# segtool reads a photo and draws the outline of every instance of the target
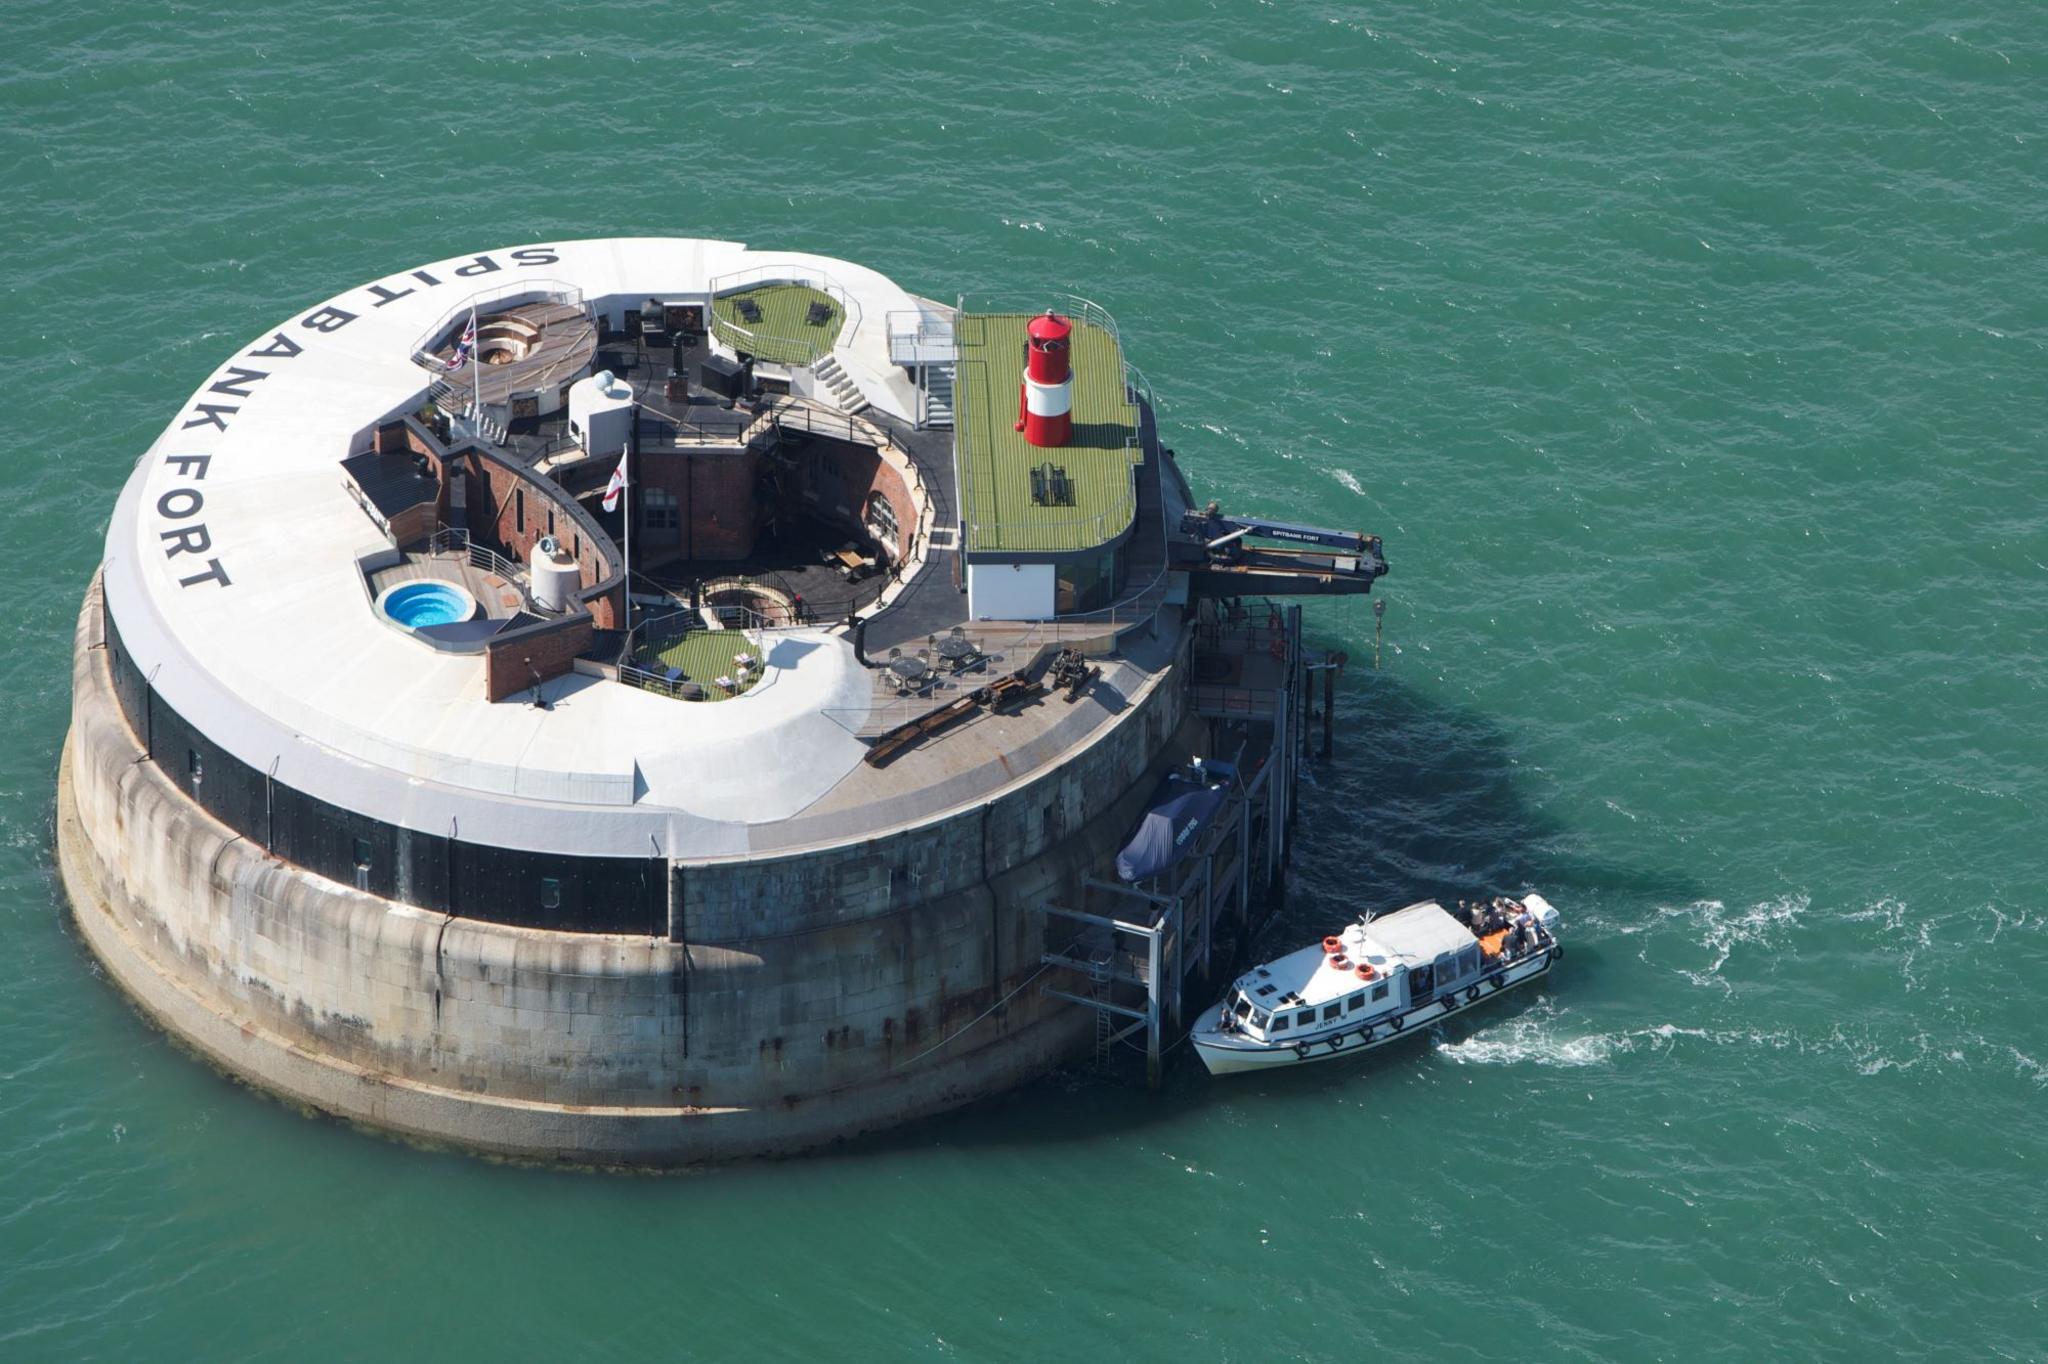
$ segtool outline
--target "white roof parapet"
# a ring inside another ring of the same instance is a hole
[[[431,378],[412,358],[416,341],[479,290],[572,287],[596,307],[705,292],[713,278],[755,266],[800,264],[830,276],[856,304],[858,321],[841,343],[864,379],[891,375],[883,318],[917,303],[883,275],[847,262],[787,253],[755,254],[739,243],[695,239],[625,238],[537,244],[482,252],[397,272],[306,309],[238,348],[198,389],[136,465],[107,532],[106,597],[129,650],[165,702],[240,759],[324,800],[439,833],[458,821],[464,838],[581,853],[744,852],[744,825],[787,819],[818,799],[857,765],[865,748],[830,715],[869,704],[872,684],[845,641],[823,631],[786,633],[768,653],[768,679],[741,698],[700,707],[578,674],[545,684],[549,708],[485,700],[479,657],[437,654],[371,617],[355,562],[367,527],[337,468],[361,433],[419,404]],[[885,381],[867,396],[887,411],[896,405]]]

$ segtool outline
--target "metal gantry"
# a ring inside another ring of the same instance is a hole
[[[1194,684],[1191,699],[1195,712],[1211,722],[1211,737],[1242,732],[1244,746],[1228,801],[1219,817],[1199,833],[1194,850],[1159,877],[1134,885],[1086,876],[1079,905],[1046,904],[1047,916],[1076,931],[1064,945],[1043,955],[1045,965],[1066,969],[1072,988],[1044,987],[1046,994],[1095,1011],[1097,1062],[1108,1062],[1119,1043],[1144,1051],[1149,1085],[1160,1083],[1169,1034],[1187,1026],[1188,987],[1215,989],[1214,972],[1231,966],[1238,945],[1261,925],[1284,866],[1295,784],[1307,729],[1298,606],[1274,608],[1255,625],[1246,617],[1222,620],[1199,631],[1196,657],[1254,659],[1264,667],[1231,669],[1229,685]],[[1049,922],[1048,942],[1064,936]],[[1257,771],[1245,775],[1246,757],[1257,763]]]

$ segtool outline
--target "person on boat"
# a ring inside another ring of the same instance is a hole
[[[1514,950],[1518,954],[1524,951],[1533,951],[1537,944],[1537,928],[1534,918],[1525,905],[1519,907],[1512,921],[1511,939],[1514,944]]]

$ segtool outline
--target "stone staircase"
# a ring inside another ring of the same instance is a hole
[[[851,415],[864,411],[870,406],[858,387],[839,364],[836,356],[828,354],[817,361],[811,369],[820,393],[842,412]]]

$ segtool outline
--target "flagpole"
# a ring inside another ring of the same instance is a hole
[[[480,364],[478,356],[479,348],[476,338],[476,308],[472,299],[470,311],[469,334],[471,338],[469,360],[473,375],[473,428],[477,435],[481,435],[483,414],[480,391]]]
[[[628,469],[624,488],[625,542],[625,596],[626,628],[629,634],[631,629],[631,528],[634,520],[633,507],[633,486],[636,475],[630,464],[632,442],[630,433],[626,446],[622,453],[622,460]]]

